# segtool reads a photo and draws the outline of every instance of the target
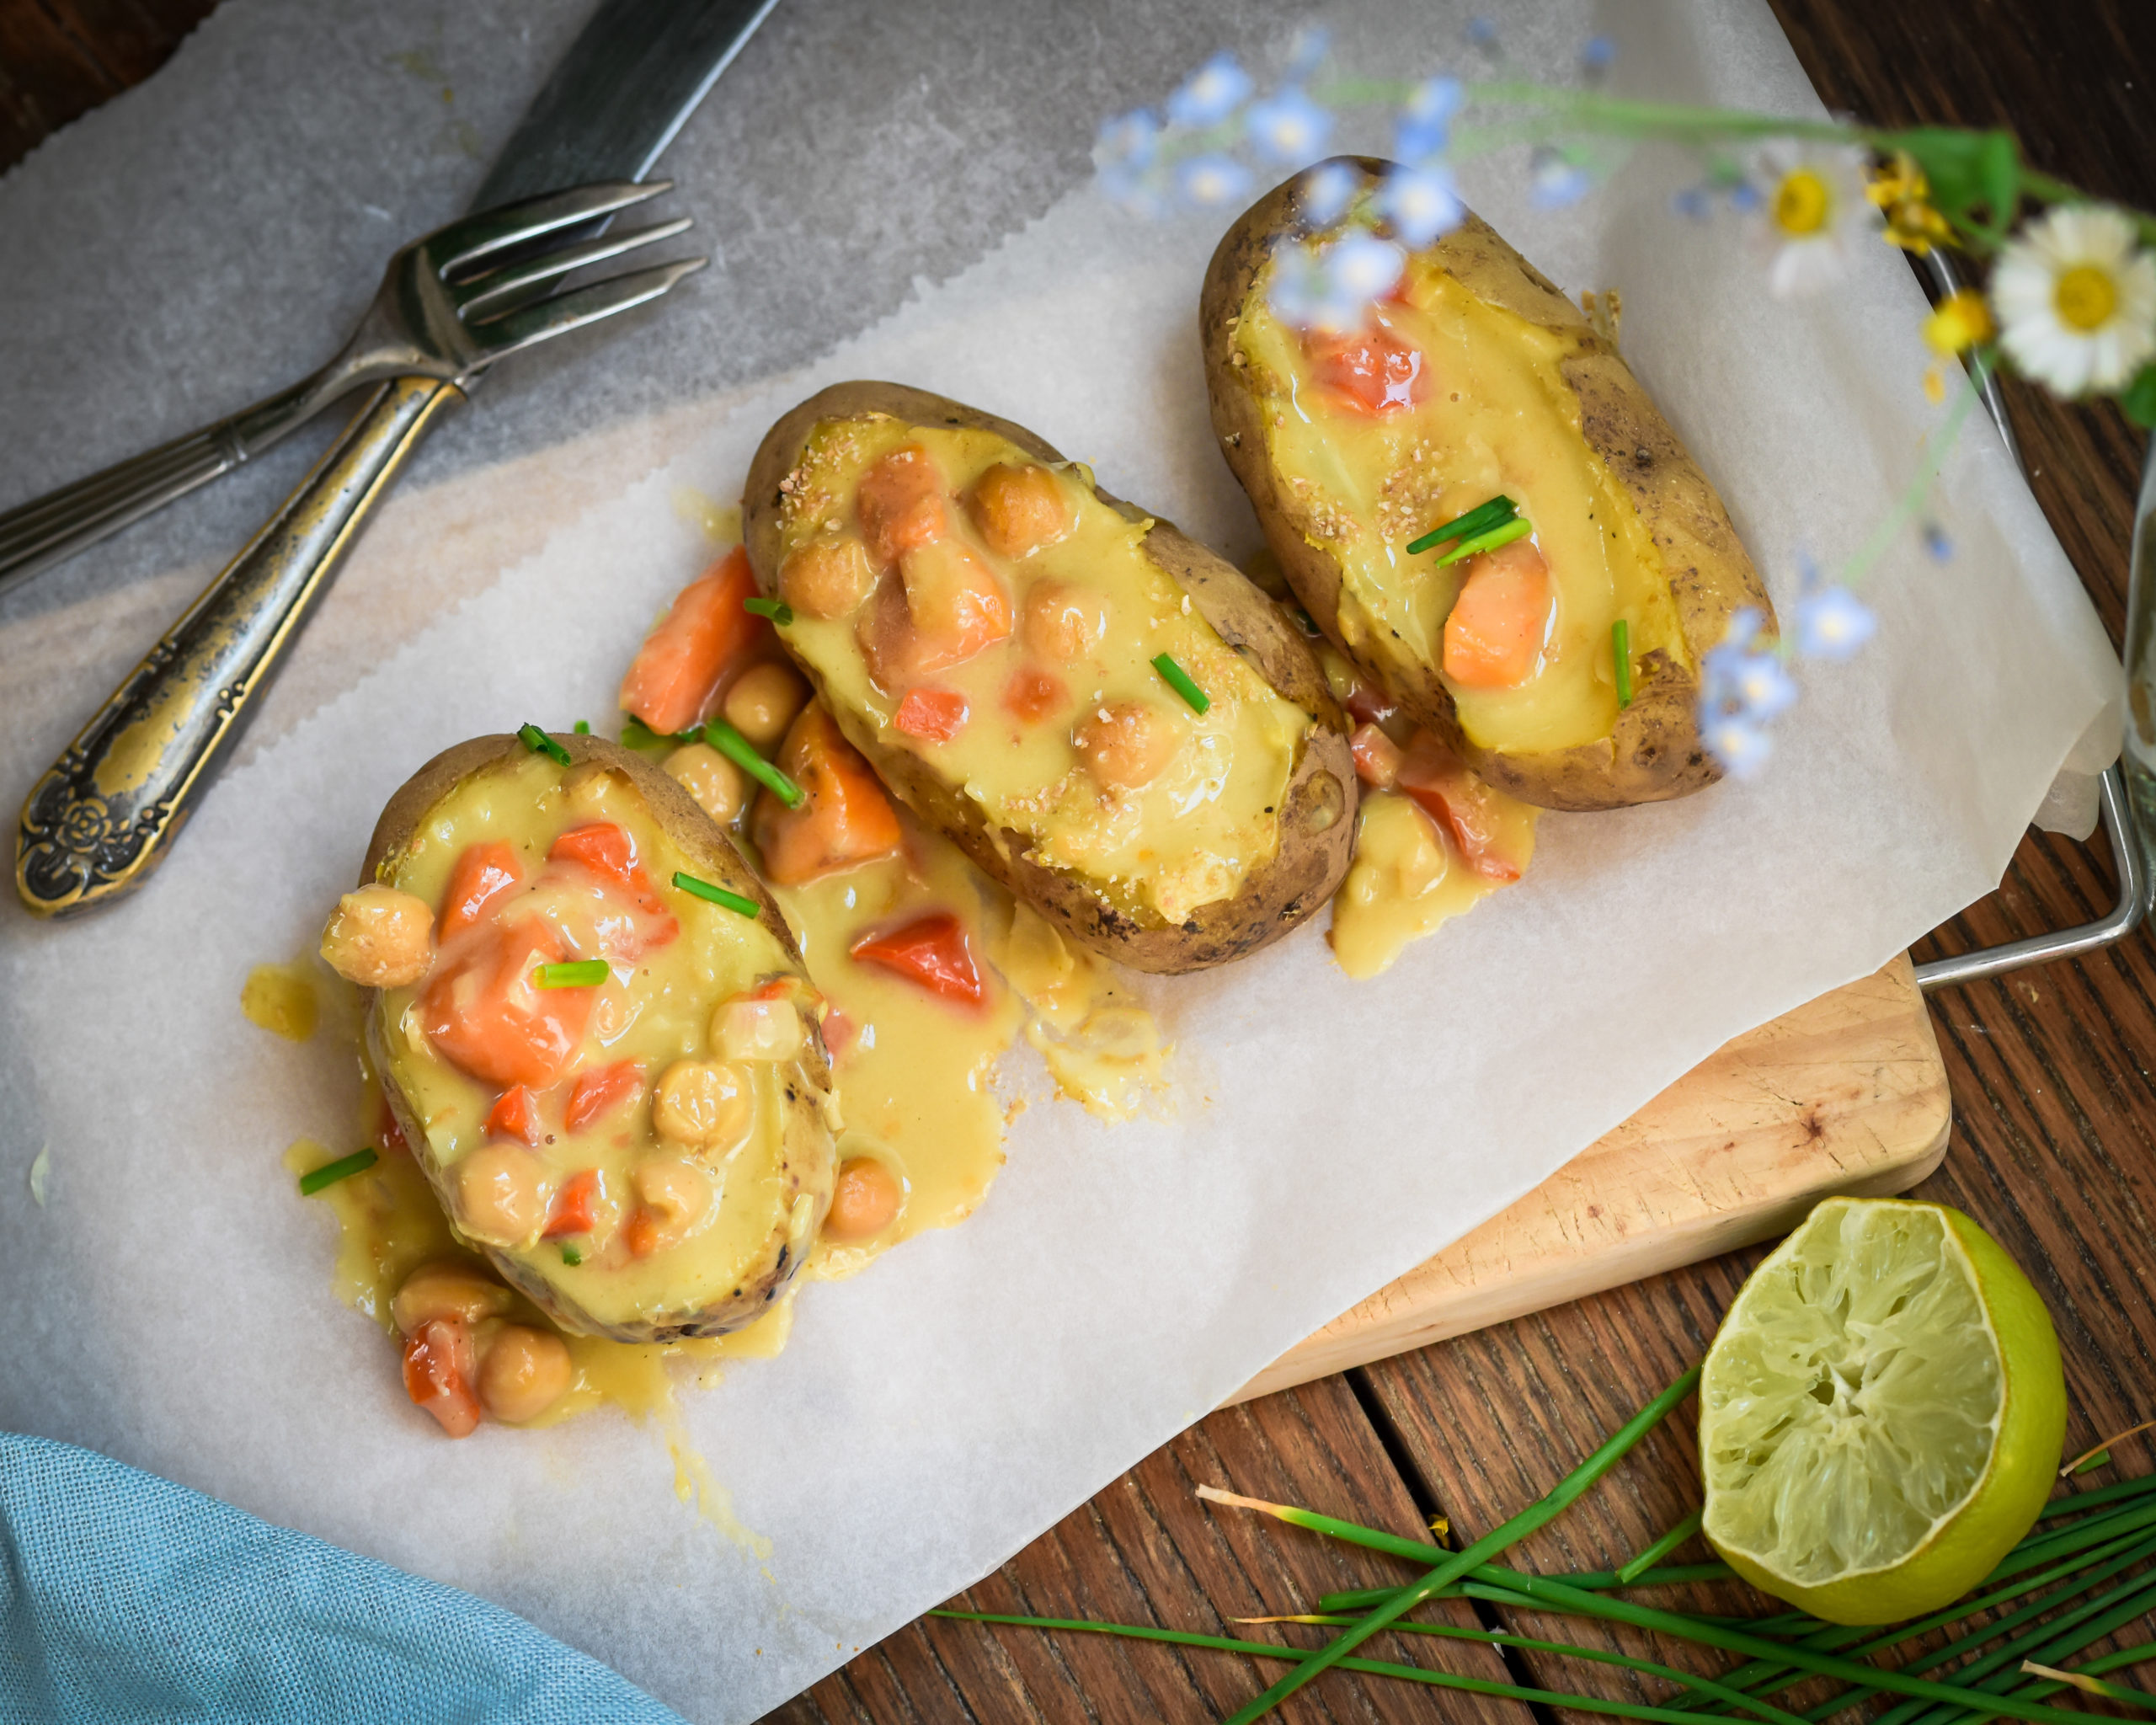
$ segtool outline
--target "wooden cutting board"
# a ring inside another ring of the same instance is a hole
[[[1834,1194],[1881,1195],[1908,1189],[1937,1167],[1948,1145],[1951,1112],[1946,1076],[1927,1009],[1907,957],[1732,1040],[1514,1204],[1305,1340],[1230,1399],[1236,1402],[1620,1284],[1785,1231],[1819,1199]]]

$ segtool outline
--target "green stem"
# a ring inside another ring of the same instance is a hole
[[[1696,1508],[1618,1571],[1619,1582],[1629,1585],[1640,1575],[1652,1569],[1662,1559],[1701,1531],[1703,1512]],[[1620,688],[1620,698],[1629,698],[1629,687]],[[1629,685],[1629,676],[1620,678],[1621,682]]]
[[[1545,1498],[1473,1544],[1436,1566],[1418,1583],[1402,1589],[1394,1600],[1378,1607],[1232,1716],[1227,1725],[1248,1725],[1415,1605],[1546,1523],[1572,1503],[1694,1390],[1700,1373],[1696,1365],[1646,1406]]]

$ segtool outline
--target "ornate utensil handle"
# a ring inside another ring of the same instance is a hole
[[[380,386],[296,493],[141,662],[32,791],[23,809],[17,845],[17,890],[31,911],[45,917],[73,915],[118,898],[140,886],[156,867],[232,745],[301,623],[383,494],[443,406],[462,397],[454,383],[408,377]]]

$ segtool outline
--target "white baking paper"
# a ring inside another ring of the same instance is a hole
[[[1365,985],[1341,977],[1315,926],[1230,970],[1150,987],[1186,1060],[1174,1117],[1109,1130],[1063,1103],[1026,1112],[991,1199],[963,1228],[915,1241],[857,1280],[807,1290],[788,1350],[686,1400],[688,1429],[768,1558],[737,1549],[680,1504],[656,1437],[615,1416],[450,1444],[403,1400],[382,1338],[328,1294],[331,1230],[278,1162],[293,1137],[341,1135],[349,1076],[335,1049],[269,1039],[237,1009],[248,967],[304,949],[353,872],[378,804],[420,760],[472,732],[611,715],[614,682],[651,616],[708,555],[675,494],[731,494],[766,424],[803,393],[853,374],[902,378],[1017,418],[1231,556],[1255,548],[1257,530],[1209,438],[1193,323],[1198,281],[1218,224],[1139,225],[1081,189],[1098,115],[1149,99],[1217,45],[1262,60],[1296,20],[1284,11],[954,8],[936,13],[788,0],[669,157],[718,264],[677,305],[496,379],[416,467],[307,632],[248,745],[150,889],[106,916],[54,928],[0,906],[0,1424],[77,1441],[520,1612],[700,1721],[746,1720],[985,1572],[1335,1314],[1510,1202],[1729,1037],[1871,969],[1993,885],[2058,766],[2111,694],[2117,669],[2072,570],[1988,427],[1973,428],[1941,487],[1951,562],[1897,553],[1871,588],[1881,632],[1854,663],[1812,673],[1767,774],[1674,805],[1546,821],[1532,873]],[[12,499],[266,389],[333,343],[389,242],[454,210],[580,8],[226,3],[164,74],[54,142],[0,186],[0,232],[40,236],[0,281],[0,498]],[[1669,212],[1686,164],[1644,152],[1577,210],[1532,210],[1516,163],[1470,174],[1472,199],[1561,285],[1623,289],[1626,352],[1713,478],[1780,599],[1802,548],[1831,558],[1876,520],[1911,472],[1926,426],[1915,285],[1881,245],[1828,298],[1777,304],[1740,232]],[[0,604],[1,804],[10,806],[276,486],[244,478]],[[1818,106],[1764,5],[1556,6],[1504,25],[1522,64],[1557,76],[1594,30],[1618,35],[1620,88],[1804,114]],[[1461,9],[1421,3],[1335,13],[1341,61],[1385,72],[1458,60]],[[280,234],[335,264],[335,276],[275,253]]]

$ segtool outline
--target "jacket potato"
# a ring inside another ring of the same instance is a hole
[[[927,393],[888,382],[852,382],[829,387],[786,414],[764,438],[747,478],[744,538],[758,585],[782,604],[777,633],[845,734],[902,801],[1072,940],[1141,971],[1184,972],[1240,958],[1278,938],[1324,905],[1348,868],[1357,783],[1342,717],[1310,648],[1286,613],[1230,565],[1162,521],[1097,489],[1091,473],[1022,427]]]
[[[830,1072],[815,997],[780,912],[725,835],[675,780],[636,753],[589,735],[545,736],[530,726],[518,736],[483,736],[440,754],[398,790],[375,826],[356,891],[344,896],[323,936],[323,954],[341,974],[367,986],[365,1043],[397,1125],[458,1234],[563,1329],[637,1343],[720,1334],[751,1322],[788,1284],[814,1242],[831,1197],[834,1164]]]
[[[1524,801],[1558,809],[1597,809],[1688,795],[1719,777],[1697,729],[1701,663],[1740,607],[1772,608],[1719,497],[1608,339],[1500,236],[1472,214],[1438,243],[1409,254],[1398,287],[1350,334],[1299,330],[1274,303],[1283,243],[1310,243],[1317,232],[1304,206],[1313,168],[1278,186],[1243,214],[1218,246],[1203,281],[1199,324],[1214,428],[1294,594],[1366,681],[1444,741],[1488,782]],[[1432,531],[1486,509],[1513,537],[1474,552],[1471,534],[1410,554]],[[1342,157],[1358,188],[1345,219],[1349,229],[1377,227],[1373,196],[1391,163]]]

